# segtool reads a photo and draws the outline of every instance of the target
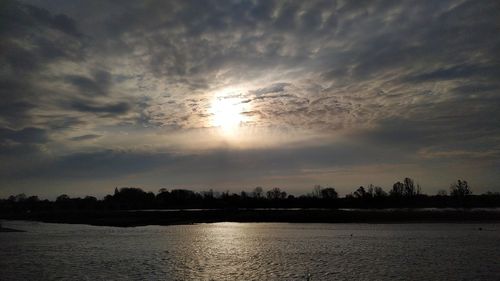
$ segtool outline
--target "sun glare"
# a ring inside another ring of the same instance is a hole
[[[228,134],[235,134],[243,121],[244,121],[244,117],[241,113],[245,110],[239,98],[225,97],[218,97],[213,100],[211,107],[212,119],[212,126],[218,127],[223,133]]]

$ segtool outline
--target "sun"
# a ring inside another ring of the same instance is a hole
[[[241,125],[244,121],[244,117],[242,112],[244,112],[244,108],[243,104],[239,98],[227,97],[216,97],[213,101],[211,105],[212,121],[212,126],[217,127],[225,134],[235,134]]]

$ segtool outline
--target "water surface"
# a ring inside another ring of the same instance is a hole
[[[500,224],[297,224],[275,223],[223,223],[171,226],[154,226],[122,228],[12,221],[3,221],[4,226],[28,231],[23,233],[0,233],[0,280],[305,280],[306,271],[311,274],[311,280],[500,280]]]

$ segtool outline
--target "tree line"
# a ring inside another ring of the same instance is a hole
[[[447,208],[500,207],[500,193],[487,193],[479,195],[474,195],[467,181],[461,179],[450,185],[449,192],[441,190],[435,195],[422,194],[420,185],[410,178],[406,178],[402,181],[395,182],[389,191],[385,191],[382,187],[371,185],[358,187],[351,193],[341,198],[333,187],[314,186],[310,193],[298,196],[294,196],[277,187],[267,190],[257,187],[250,191],[242,191],[238,193],[220,192],[212,190],[197,192],[186,189],[170,189],[162,188],[156,193],[143,191],[141,188],[131,187],[115,188],[113,194],[106,195],[102,200],[92,196],[73,198],[65,194],[58,196],[55,201],[41,200],[36,196],[27,196],[23,194],[14,195],[0,201],[0,211],[28,211],[73,210],[132,210],[155,209],[191,209],[234,208],[384,208]]]

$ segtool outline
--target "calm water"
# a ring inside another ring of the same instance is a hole
[[[92,226],[3,221],[4,226],[29,231],[25,233],[0,233],[0,280],[305,280],[304,276],[307,271],[312,275],[311,280],[500,280],[500,224],[287,224],[265,223],[223,223],[177,226],[153,226],[130,228],[96,227]]]

